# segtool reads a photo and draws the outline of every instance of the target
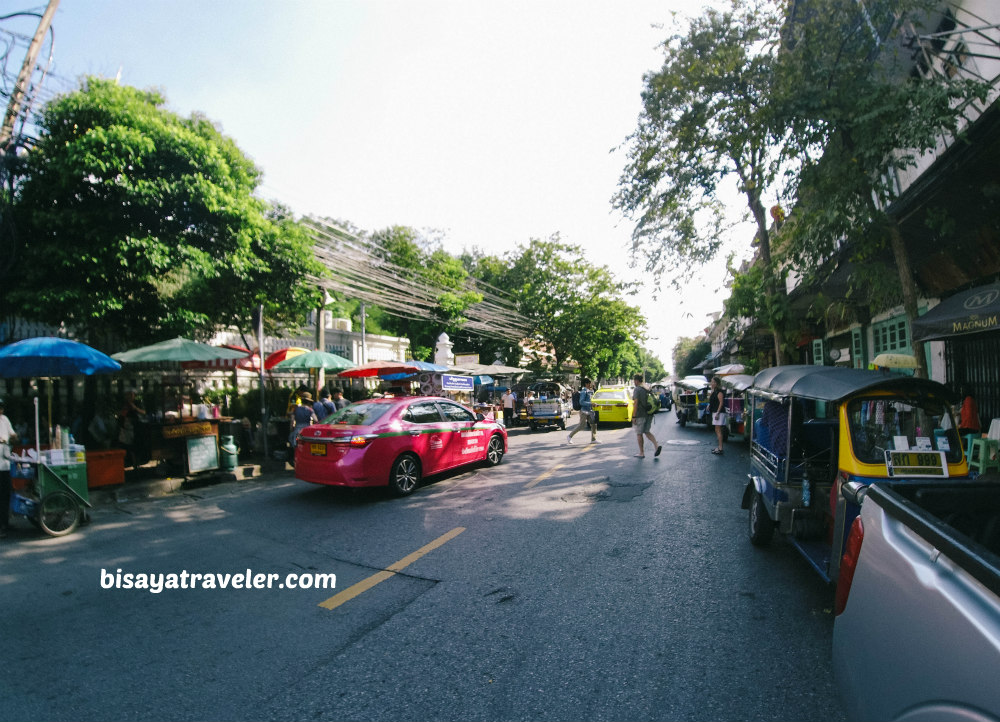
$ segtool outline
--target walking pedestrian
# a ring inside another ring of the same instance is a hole
[[[633,393],[634,406],[632,424],[637,437],[638,449],[639,453],[634,456],[638,458],[645,458],[644,447],[644,439],[648,439],[655,449],[654,457],[658,457],[662,450],[651,430],[652,428],[653,416],[649,413],[648,402],[649,391],[643,385],[644,377],[640,374],[636,374],[633,378],[635,386]]]
[[[713,376],[710,383],[709,411],[717,440],[717,448],[712,450],[712,454],[719,455],[723,454],[724,432],[724,428],[728,421],[724,406],[724,400],[725,396],[724,391],[721,387],[718,376]]]
[[[8,533],[10,502],[11,489],[10,462],[13,441],[18,438],[10,421],[4,413],[4,401],[0,398],[0,538],[5,538]]]
[[[505,427],[509,427],[512,425],[514,416],[516,400],[516,395],[512,388],[508,388],[504,393],[501,398],[503,409],[503,419]]]
[[[584,378],[579,393],[579,421],[577,427],[568,434],[567,443],[572,444],[572,439],[575,434],[585,428],[589,424],[591,433],[591,443],[598,443],[596,435],[597,429],[597,425],[592,405],[592,398],[593,384],[592,380],[588,378]]]

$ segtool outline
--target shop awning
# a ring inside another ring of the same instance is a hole
[[[1000,282],[960,292],[948,298],[913,322],[912,336],[915,341],[931,340],[1000,329]]]

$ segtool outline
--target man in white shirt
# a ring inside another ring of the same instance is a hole
[[[0,538],[6,537],[9,523],[10,496],[11,492],[10,460],[12,445],[18,439],[9,419],[4,413],[4,401],[0,398],[0,506]]]
[[[508,388],[501,398],[503,406],[503,418],[505,426],[510,427],[512,423],[514,415],[516,396],[512,390]]]

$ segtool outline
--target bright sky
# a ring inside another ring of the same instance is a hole
[[[62,0],[55,18],[55,76],[47,90],[66,90],[81,75],[119,76],[124,85],[161,88],[172,110],[184,116],[197,110],[219,125],[264,172],[263,197],[287,204],[295,213],[342,218],[370,231],[397,224],[440,235],[447,250],[456,253],[473,246],[496,255],[558,232],[563,241],[583,246],[585,262],[608,266],[619,279],[631,280],[643,274],[627,265],[631,226],[610,207],[626,157],[618,148],[636,127],[644,72],[657,69],[663,57],[657,46],[671,33],[671,9],[694,12],[699,4],[677,0],[598,2],[591,0],[466,1],[426,0],[268,0]],[[722,304],[720,269],[712,269],[681,294],[669,293],[654,303],[649,290],[635,299],[649,321],[649,347],[669,369],[677,336],[698,336]]]

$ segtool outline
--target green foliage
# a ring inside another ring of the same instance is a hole
[[[888,253],[888,241],[897,226],[887,210],[899,196],[899,174],[914,168],[924,152],[936,149],[942,136],[956,134],[967,103],[985,98],[990,84],[956,75],[911,73],[912,54],[905,48],[915,32],[932,33],[934,28],[925,26],[926,17],[934,18],[941,4],[927,0],[888,0],[874,4],[866,15],[855,0],[818,0],[812,4],[808,21],[796,25],[781,64],[781,91],[786,99],[788,142],[804,163],[789,189],[798,200],[781,234],[782,255],[802,274],[823,277],[826,261],[845,244],[851,249],[850,258],[861,265]],[[895,274],[877,274],[864,280],[887,292],[911,282]]]
[[[165,100],[159,93],[121,86],[112,81],[89,77],[78,91],[51,100],[42,113],[40,140],[23,161],[15,208],[23,245],[9,300],[22,316],[49,321],[56,319],[85,330],[90,339],[116,336],[134,345],[178,335],[205,337],[221,323],[248,328],[250,315],[259,302],[265,302],[265,318],[275,324],[301,318],[311,305],[314,293],[299,282],[306,272],[320,272],[311,255],[308,237],[292,220],[276,215],[253,195],[261,174],[233,143],[202,117],[181,118],[164,109]]]
[[[678,378],[701,373],[693,368],[703,361],[711,351],[711,345],[705,338],[699,339],[686,337],[678,339],[673,350],[673,361],[675,374]]]
[[[711,9],[689,23],[686,33],[674,35],[663,44],[665,60],[659,71],[647,74],[638,129],[630,136],[629,160],[613,204],[638,222],[633,235],[633,255],[644,258],[647,269],[659,273],[670,270],[686,271],[715,257],[724,237],[720,191],[735,186],[744,195],[766,241],[767,228],[760,199],[769,190],[779,170],[779,137],[775,125],[775,111],[770,102],[774,61],[780,23],[768,3],[737,0],[726,11]]]
[[[596,378],[622,375],[640,370],[639,347],[645,328],[645,320],[640,311],[621,300],[621,296],[631,290],[631,285],[616,282],[607,267],[595,267],[583,261],[583,251],[579,247],[563,243],[556,234],[548,240],[532,239],[528,245],[507,256],[508,266],[504,282],[516,299],[519,312],[532,321],[538,347],[552,353],[556,369],[567,359],[580,362],[583,374]]]
[[[390,334],[409,338],[414,359],[424,360],[431,357],[438,337],[442,331],[453,334],[460,330],[466,321],[464,311],[482,300],[482,295],[468,288],[469,275],[461,260],[449,254],[432,241],[422,237],[414,229],[401,226],[395,226],[373,233],[371,238],[376,256],[410,272],[414,278],[440,290],[437,298],[436,319],[410,318],[385,314],[379,315],[379,324]]]

